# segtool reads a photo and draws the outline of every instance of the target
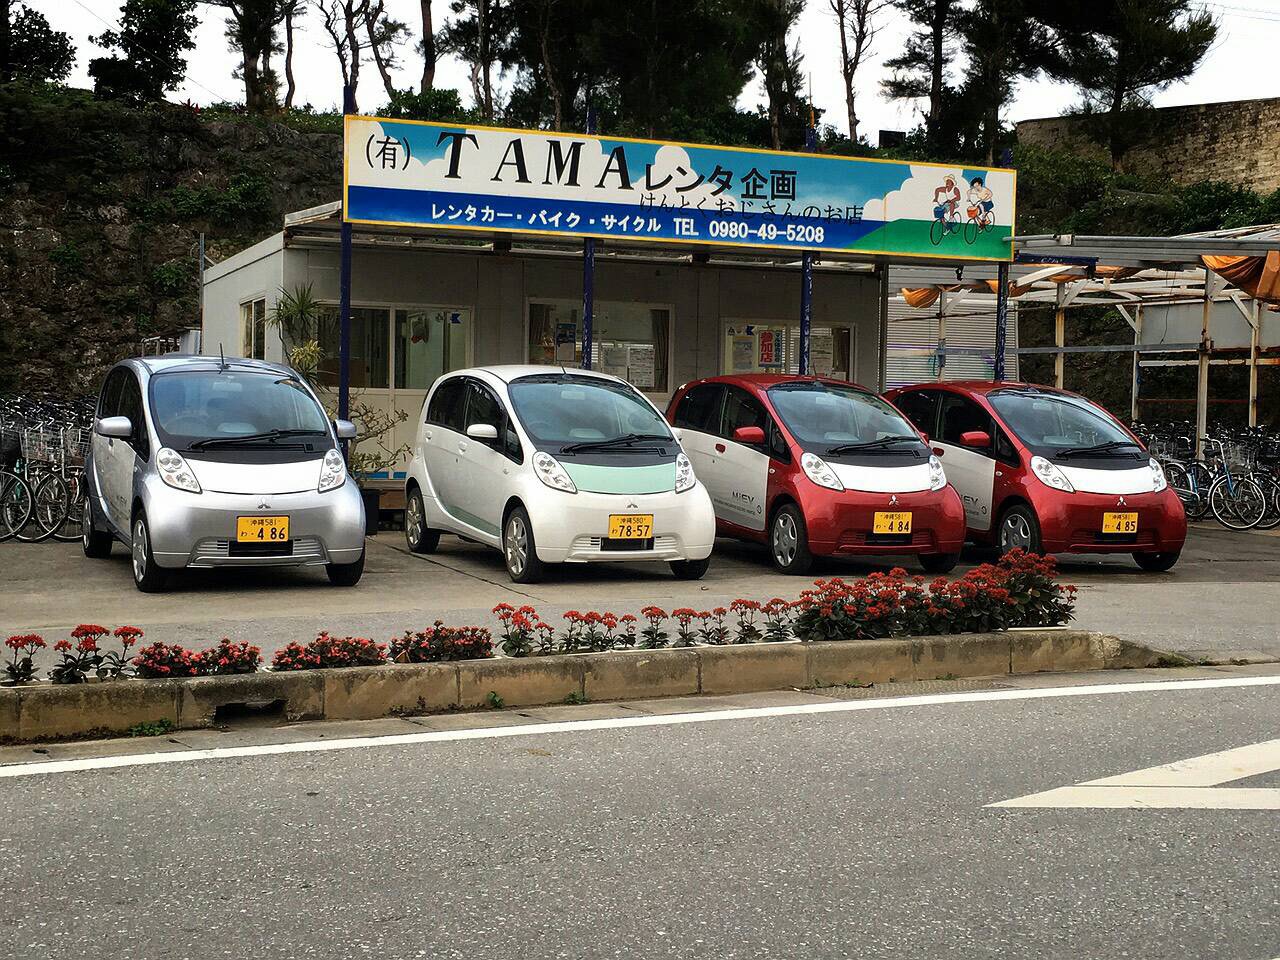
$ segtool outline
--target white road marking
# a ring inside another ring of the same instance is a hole
[[[1279,739],[1240,747],[1016,798],[989,805],[994,807],[1077,808],[1165,808],[1259,810],[1280,810],[1280,788],[1229,788],[1221,784],[1280,770],[1280,743]]]
[[[512,726],[283,743],[0,765],[0,779],[201,761],[435,743],[689,724],[957,704],[1269,686],[1280,685],[1280,676],[1247,677],[1102,684],[1053,688],[983,691],[754,708],[742,708],[704,712],[526,724]]]

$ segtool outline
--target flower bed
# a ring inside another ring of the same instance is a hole
[[[1014,627],[1058,626],[1072,620],[1076,588],[1057,583],[1055,561],[1014,549],[995,564],[982,564],[956,580],[910,576],[901,567],[848,583],[838,578],[819,580],[794,601],[776,597],[764,602],[743,598],[703,612],[686,606],[668,612],[650,604],[634,614],[570,610],[563,615],[564,627],[557,629],[529,606],[496,605],[492,611],[499,623],[499,647],[508,658],[623,650],[786,642],[841,641],[998,631]],[[112,631],[94,624],[80,624],[67,638],[52,645],[61,658],[49,672],[49,680],[63,684],[137,676],[146,679],[253,673],[261,669],[262,655],[258,646],[224,639],[215,647],[197,652],[157,641],[142,647],[131,660],[129,651],[144,635],[138,627],[122,626]],[[490,630],[475,626],[450,627],[438,621],[424,631],[409,630],[385,644],[365,637],[335,637],[324,631],[306,643],[293,642],[275,654],[270,668],[275,671],[488,659],[495,654]],[[12,635],[6,642],[11,657],[5,668],[11,686],[35,680],[33,656],[47,644],[38,634]],[[113,636],[120,649],[102,650],[108,636]]]

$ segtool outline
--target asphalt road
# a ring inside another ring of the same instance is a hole
[[[441,618],[452,624],[492,624],[491,609],[498,601],[533,604],[552,623],[570,608],[635,612],[648,603],[704,609],[739,598],[795,597],[808,581],[775,574],[761,547],[721,540],[708,576],[695,583],[676,581],[662,564],[566,566],[549,582],[528,587],[510,584],[498,553],[448,537],[437,554],[425,558],[406,553],[402,534],[385,531],[369,541],[366,576],[354,590],[330,587],[322,569],[190,571],[176,577],[169,593],[142,595],[133,588],[126,551],[117,545],[108,561],[85,559],[78,544],[0,544],[0,636],[36,630],[52,641],[80,622],[140,625],[150,638],[199,646],[226,637],[258,643],[268,654],[292,640],[307,640],[319,629],[384,639]],[[1080,586],[1077,626],[1119,634],[1151,646],[1220,659],[1236,657],[1280,657],[1280,536],[1230,532],[1214,525],[1195,528],[1179,565],[1169,574],[1143,574],[1127,555],[1060,558],[1063,578]],[[856,577],[887,565],[865,561],[827,562],[816,575]],[[959,571],[985,558],[971,555]]]
[[[1280,668],[1200,670],[1231,683],[1271,672],[1268,685],[1126,691],[985,702],[839,701],[808,693],[549,710],[293,728],[265,733],[192,732],[164,740],[3,751],[0,762],[289,740],[299,752],[7,777],[0,766],[0,942],[13,958],[477,958],[1028,958],[1220,958],[1266,960],[1280,955],[1280,839],[1275,810],[992,808],[990,804],[1065,785],[1275,739]],[[484,723],[490,738],[359,746],[341,751],[320,737],[454,729]],[[656,725],[598,729],[589,719],[781,704],[782,715],[657,716]],[[1000,689],[1192,676],[1166,671],[1132,676],[1013,678]],[[553,731],[519,725],[576,718],[588,721]],[[1243,783],[1280,788],[1274,770]],[[841,712],[798,712],[819,701]]]

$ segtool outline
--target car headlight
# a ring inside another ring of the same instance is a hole
[[[160,450],[157,455],[157,465],[163,482],[176,489],[197,494],[202,493],[202,489],[193,471],[182,456],[173,449],[166,447]]]
[[[323,459],[317,491],[322,493],[342,486],[346,479],[346,464],[341,452],[336,448],[332,448],[326,452]]]
[[[1043,483],[1051,488],[1069,493],[1074,493],[1074,487],[1063,472],[1055,465],[1043,457],[1039,456],[1033,456],[1030,461],[1030,465],[1035,476]]]
[[[553,457],[546,453],[540,451],[534,455],[532,462],[537,476],[546,485],[554,489],[567,493],[576,494],[576,486],[564,467]]]
[[[679,493],[692,489],[696,484],[696,477],[691,462],[684,453],[678,453],[675,463],[676,472],[675,483],[675,492]]]
[[[928,463],[929,471],[930,491],[936,491],[945,487],[947,483],[946,475],[940,459],[935,455],[930,455]]]
[[[1167,479],[1162,467],[1154,458],[1151,458],[1148,463],[1152,473],[1153,487],[1153,492],[1160,492],[1167,488]]]
[[[801,465],[808,478],[820,486],[841,492],[845,489],[834,471],[823,459],[812,453],[805,453],[801,459]]]

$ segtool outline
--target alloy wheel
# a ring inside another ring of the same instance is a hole
[[[523,574],[528,558],[528,533],[523,518],[516,513],[508,521],[506,529],[506,536],[505,551],[508,570],[513,576],[518,577]]]
[[[145,577],[147,561],[146,530],[145,525],[142,519],[138,519],[134,525],[131,549],[132,564],[135,580],[141,582]]]
[[[423,519],[421,503],[417,496],[411,496],[407,505],[406,534],[410,547],[415,547],[421,542],[423,531]]]
[[[780,567],[789,567],[794,560],[797,552],[799,537],[794,519],[788,511],[779,514],[774,524],[772,540],[772,545],[775,558]]]
[[[1015,513],[1008,516],[1004,521],[1001,528],[1001,544],[1002,552],[1007,552],[1015,548],[1029,549],[1032,541],[1032,532],[1026,517]]]

